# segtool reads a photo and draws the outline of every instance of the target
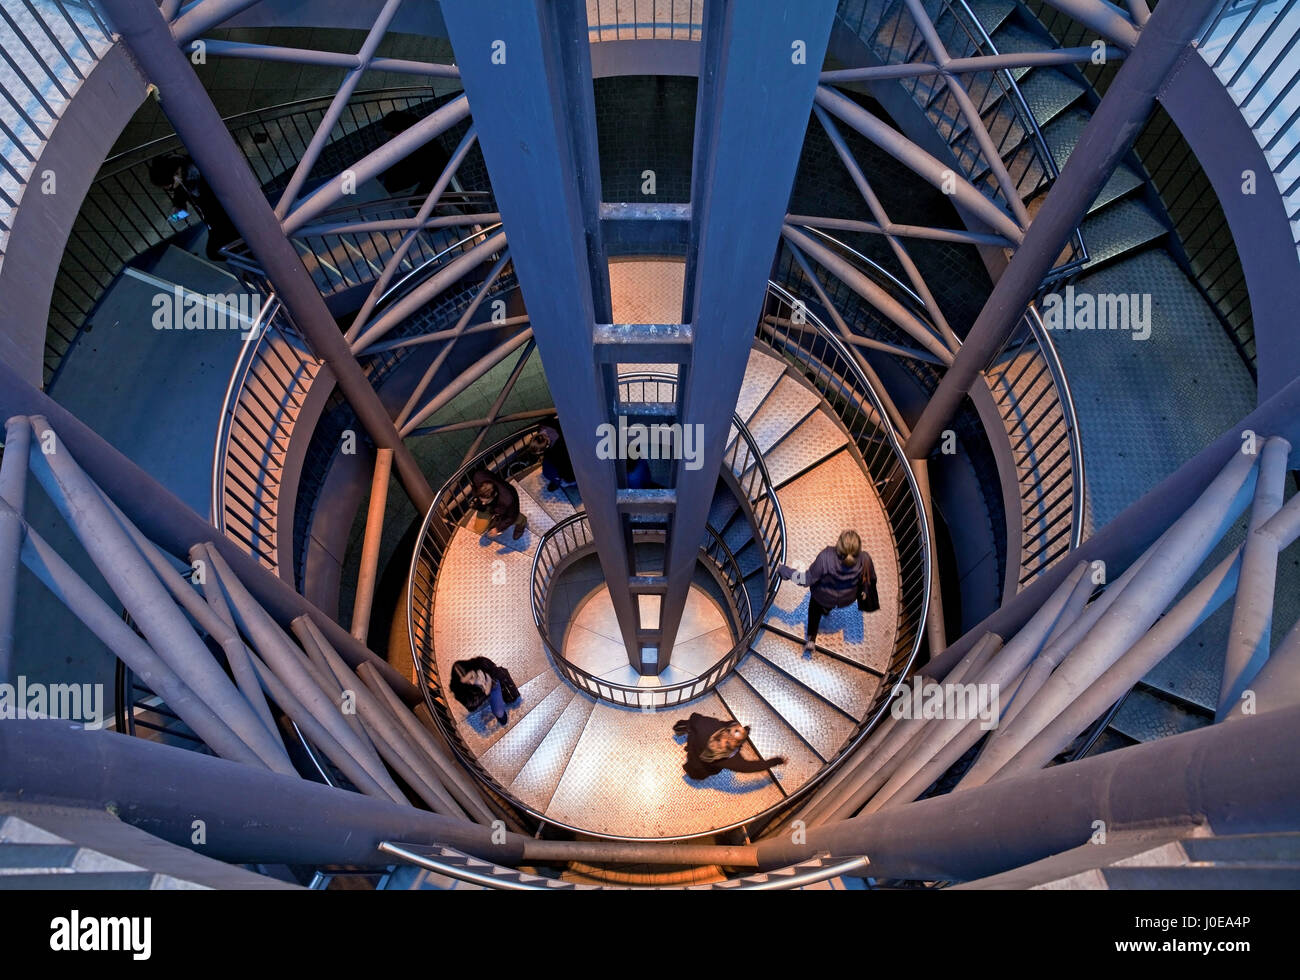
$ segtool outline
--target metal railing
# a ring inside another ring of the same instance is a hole
[[[1077,409],[1059,355],[1036,309],[1032,306],[984,374],[1005,428],[1015,468],[1020,515],[1007,514],[1009,539],[1020,547],[1009,549],[1008,561],[1020,561],[1016,577],[1020,588],[1044,572],[1082,539],[1086,521],[1086,483]],[[927,323],[930,319],[919,296],[880,265],[819,229],[801,228],[819,238]],[[836,279],[821,284],[850,329],[867,336],[880,331],[879,339],[906,345],[910,341],[878,317],[865,319],[852,313],[865,305],[862,298]],[[806,303],[816,303],[815,293],[804,284],[805,274],[785,257],[778,266],[790,286],[800,292]],[[933,387],[940,375],[909,361],[922,384]],[[1010,521],[1017,521],[1014,533]]]
[[[737,434],[723,456],[722,471],[731,475],[737,497],[763,554],[763,565],[747,574],[716,530],[706,524],[706,542],[701,548],[701,558],[730,597],[739,637],[723,656],[696,677],[673,684],[647,688],[598,678],[568,661],[560,644],[553,642],[547,625],[551,584],[568,565],[595,549],[585,514],[576,514],[549,529],[540,539],[533,563],[531,583],[532,614],[545,647],[562,676],[593,696],[623,706],[658,708],[685,703],[714,689],[747,652],[776,595],[780,580],[774,571],[785,559],[786,537],[784,521],[775,490],[758,446],[738,415],[731,419]],[[676,401],[676,379],[671,376],[647,372],[619,375],[619,403]],[[764,574],[763,591],[756,602],[745,580],[759,570]],[[633,531],[645,541],[662,539],[662,532]],[[644,397],[651,386],[656,394],[653,399]]]
[[[279,571],[282,563],[279,536],[281,475],[305,399],[321,366],[283,310],[277,297],[272,293],[264,305],[241,350],[222,403],[213,454],[211,494],[211,518],[213,525],[272,571]]]
[[[1069,384],[1057,351],[1036,308],[1032,306],[984,373],[1009,438],[1019,491],[1019,566],[1016,592],[1026,587],[1082,542],[1086,520],[1086,484],[1083,452],[1078,420]]]
[[[618,40],[683,40],[698,41],[702,38],[704,0],[587,0],[587,13],[589,38],[592,42]]]
[[[122,271],[139,257],[200,223],[194,215],[177,211],[165,192],[150,182],[149,166],[156,159],[185,152],[179,138],[170,135],[106,159],[89,188],[69,235],[51,297],[44,361],[45,386],[53,385],[64,356],[87,326],[101,297]],[[262,187],[272,196],[287,181],[332,100],[325,97],[298,101],[228,117],[225,121]],[[436,97],[427,86],[358,92],[343,113],[332,134],[332,140],[313,169],[313,177],[323,176],[381,145],[387,137],[380,122],[387,113],[400,108],[417,113],[432,108]]]
[[[982,119],[992,111],[996,114],[985,127],[1022,201],[1027,201],[1054,183],[1059,176],[1057,164],[1039,126],[1009,69],[962,74],[962,80]],[[898,80],[949,145],[963,174],[989,198],[1012,209],[951,88],[951,84],[941,73]],[[842,3],[837,15],[841,22],[887,63],[904,63],[916,59],[926,46],[924,33],[901,0],[883,4],[865,3],[854,17],[853,4]],[[926,6],[938,35],[951,57],[962,58],[998,54],[995,44],[964,0],[927,0]],[[1051,271],[1049,279],[1065,277],[1078,270],[1089,259],[1081,232],[1076,229],[1070,244]]]
[[[92,0],[8,0],[0,6],[0,91],[5,102],[0,103],[0,264],[7,246],[14,213],[36,165],[40,151],[77,88],[112,43],[112,33]]]
[[[1250,125],[1270,165],[1283,197],[1297,246],[1300,250],[1300,58],[1295,57],[1300,30],[1300,11],[1294,2],[1279,0],[1226,0],[1203,34],[1198,48]]]
[[[724,656],[696,677],[670,685],[645,689],[604,679],[575,665],[564,656],[562,647],[551,638],[546,622],[551,584],[566,566],[595,551],[595,545],[586,513],[580,512],[565,519],[547,531],[540,540],[533,564],[531,595],[533,616],[544,645],[558,673],[573,685],[597,698],[620,706],[656,709],[683,704],[708,692],[724,680],[740,659],[748,653],[750,644],[762,622],[765,606],[756,617],[745,582],[745,575],[731,550],[712,526],[705,526],[706,543],[700,549],[700,561],[714,574],[730,598],[740,636]],[[633,545],[663,541],[664,532],[633,528]],[[776,575],[769,571],[769,577],[776,582]]]
[[[323,296],[327,297],[376,280],[390,257],[398,250],[409,231],[405,229],[389,230],[333,231],[321,234],[296,234],[289,239]],[[409,280],[428,276],[444,263],[485,240],[489,233],[502,227],[499,221],[483,225],[468,219],[483,213],[495,213],[495,203],[490,192],[452,192],[444,194],[430,216],[434,219],[450,219],[464,214],[465,223],[419,230],[401,263],[402,275],[394,279],[393,288]],[[421,197],[399,196],[343,206],[324,212],[313,225],[320,228],[386,221],[409,221],[424,203]],[[257,279],[264,279],[264,273],[241,239],[224,250],[229,265]],[[473,228],[473,233],[466,235],[465,228]]]

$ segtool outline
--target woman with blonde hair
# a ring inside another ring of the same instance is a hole
[[[805,654],[812,655],[822,618],[833,609],[846,607],[857,602],[862,611],[872,611],[879,608],[874,567],[870,557],[862,547],[860,537],[855,530],[849,529],[841,533],[836,544],[823,549],[806,571],[801,572],[787,565],[780,566],[778,573],[782,579],[810,589],[810,595],[804,647]]]

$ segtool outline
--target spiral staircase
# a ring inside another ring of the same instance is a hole
[[[504,232],[481,158],[477,158],[418,228],[419,198],[395,197],[327,210],[293,243],[321,294],[346,325],[368,291],[365,330],[388,324],[379,342],[356,326],[347,335],[369,381],[401,415],[402,435],[416,446],[461,437],[448,406],[484,387],[490,409],[424,515],[398,509],[382,536],[391,616],[388,663],[411,670],[409,744],[468,773],[484,809],[547,857],[496,863],[467,843],[386,835],[380,888],[562,889],[617,885],[718,888],[844,887],[869,873],[865,858],[837,851],[757,874],[724,849],[770,842],[796,818],[818,824],[891,806],[912,751],[887,707],[943,633],[927,613],[940,588],[966,587],[941,561],[936,527],[962,518],[941,512],[905,457],[895,397],[932,392],[943,371],[847,283],[866,280],[940,345],[949,327],[884,249],[787,219],[825,251],[780,250],[752,345],[673,661],[655,678],[628,666],[581,496],[571,487],[549,492],[525,444],[537,417],[554,406],[548,390],[511,416],[511,387],[528,368],[533,347]],[[338,583],[354,575],[366,474],[340,457],[337,443],[358,421],[243,243],[227,253],[244,286],[271,296],[237,357],[216,430],[210,518],[251,563],[236,574],[251,583],[255,564],[298,592],[344,611]],[[999,594],[1008,602],[1068,566],[1070,554],[1117,513],[1095,419],[1071,394],[1098,384],[1079,348],[1047,335],[1033,308],[981,380],[992,400],[968,411],[963,423],[987,432],[990,460],[975,463]],[[975,134],[939,76],[906,77],[898,86],[963,177],[1008,215],[1037,215],[1091,117],[1098,96],[1071,66],[1043,64],[971,75],[969,88],[987,132]],[[1138,158],[1130,153],[1111,176],[1044,286],[1086,289],[1139,280],[1155,292],[1156,304],[1220,327],[1215,300],[1177,267],[1182,246]],[[32,139],[57,122],[61,107],[112,41],[92,6],[34,0],[8,27],[38,42],[0,73],[9,104],[0,113],[10,143],[0,189],[0,235],[6,234],[38,157]],[[1198,838],[1136,842],[1112,861],[1022,868],[1012,887],[1135,887],[1176,885],[1209,861],[1216,881],[1291,881],[1290,836]],[[1182,647],[1099,714],[1053,761],[1061,763],[1213,728],[1219,666]],[[857,528],[878,572],[882,611],[865,617],[852,608],[827,616],[814,654],[802,650],[807,591],[776,578],[781,561],[803,568],[845,527]],[[13,884],[68,871],[100,873],[107,887],[181,887],[189,880],[100,853],[61,823],[52,837],[11,815],[0,824],[0,850]],[[1037,5],[1001,0],[922,3],[953,58],[1011,54],[1055,46]],[[920,61],[929,43],[909,4],[898,0],[846,0],[837,12],[838,51],[867,52],[873,65]],[[744,758],[786,760],[768,771],[690,781],[673,723],[695,711],[750,727]],[[214,754],[186,719],[125,665],[119,672],[119,726],[146,740]],[[466,712],[445,686],[453,661],[483,655],[510,669],[522,695],[502,727],[486,711]],[[446,381],[446,399],[416,397],[428,387],[426,335],[455,334],[493,298],[513,315],[506,328],[473,321],[492,340],[455,355],[464,380]],[[480,465],[495,470],[515,488],[530,528],[519,541],[473,529],[467,474]],[[330,788],[368,792],[300,718],[284,715],[275,727],[299,771]],[[658,365],[620,365],[619,404],[649,420],[678,379]],[[368,108],[346,118],[328,145],[318,175],[382,145]],[[328,643],[353,656],[341,636],[305,638],[283,640],[314,664],[329,697],[348,684],[328,656]],[[626,873],[641,845],[706,848],[671,872]],[[241,145],[269,197],[283,189],[289,169],[255,163],[261,118],[241,120]],[[977,751],[952,755],[908,800],[958,788]],[[700,15],[689,2],[658,30],[658,40],[697,41]],[[593,40],[622,39],[624,11],[589,3]],[[366,92],[357,104],[432,111],[449,100]],[[127,231],[124,255],[158,248],[177,230],[165,226]],[[80,322],[71,338],[53,335],[45,360],[49,381],[78,342]],[[863,808],[852,784],[874,765],[887,791]],[[26,81],[26,55],[68,63],[36,88]],[[367,722],[354,727],[411,788],[416,785]],[[661,534],[633,528],[633,548],[653,565],[663,550]],[[331,887],[355,872],[323,861],[312,887]],[[1273,154],[1279,186],[1288,193],[1293,154]],[[472,143],[468,125],[442,135],[446,151]],[[303,153],[308,139],[274,137],[276,152]],[[95,305],[76,298],[59,315],[76,322]],[[873,373],[885,348],[894,353],[885,384]],[[113,180],[148,163],[144,154],[124,159]],[[984,662],[969,651],[961,666],[974,676]],[[236,633],[260,648],[239,611]],[[944,885],[943,876],[916,872],[908,880]],[[981,136],[993,138],[1000,163],[990,161]],[[199,866],[192,879],[228,883]],[[1005,888],[1010,878],[967,885]]]

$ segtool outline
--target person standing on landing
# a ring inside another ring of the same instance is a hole
[[[805,572],[801,572],[787,565],[780,566],[778,573],[782,579],[810,589],[810,595],[804,647],[805,654],[813,653],[821,619],[833,609],[846,607],[857,602],[863,611],[874,611],[866,604],[868,596],[875,597],[876,574],[870,556],[862,549],[860,537],[855,530],[844,530],[835,545],[824,548]],[[872,599],[875,603],[878,609],[878,599]]]

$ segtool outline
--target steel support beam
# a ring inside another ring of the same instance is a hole
[[[369,435],[379,446],[393,450],[398,476],[420,514],[432,505],[433,492],[413,455],[402,441],[386,409],[362,371],[307,270],[287,238],[241,152],[175,40],[165,19],[151,0],[104,0],[104,7],[147,78],[160,89],[162,109],[272,283],[289,316],[330,371]]]
[[[699,461],[678,460],[675,467],[676,504],[666,550],[667,588],[659,614],[659,666],[667,666],[690,586],[755,329],[760,316],[825,55],[836,6],[834,0],[805,0],[800,4],[713,0],[705,6],[695,131],[690,234],[682,319],[694,331],[689,363],[683,368],[678,391],[680,421],[702,433]]]
[[[967,337],[963,347],[918,420],[905,448],[910,459],[929,456],[976,380],[1006,342],[1090,206],[1145,124],[1162,86],[1220,0],[1187,0],[1158,7],[1138,44],[1125,61],[1078,142]]]
[[[0,523],[0,684],[9,682],[11,676],[17,599],[18,570],[21,562],[20,553],[24,537],[20,521],[12,520]],[[7,503],[19,518],[24,516],[31,430],[24,418],[16,417],[6,421],[4,457],[0,464],[0,499]]]
[[[1129,566],[1188,509],[1235,454],[1241,453],[1244,432],[1280,436],[1295,446],[1300,443],[1300,379],[1296,379],[1208,446],[1072,552],[1070,562],[1060,562],[923,667],[926,676],[941,679],[985,632],[996,632],[1000,635],[1014,635],[1068,574],[1075,561],[1102,561],[1107,568],[1123,568]]]
[[[1211,826],[1218,834],[1279,832],[1300,830],[1300,767],[1294,766],[1294,734],[1300,726],[1300,707],[1291,707],[1100,755],[1094,758],[894,808],[839,823],[809,828],[801,838],[784,835],[758,844],[760,867],[781,867],[825,851],[834,856],[868,854],[875,876],[965,882],[1013,869],[1086,843],[1094,833],[1095,821],[1103,820],[1110,835],[1138,828]]]
[[[604,396],[593,352],[595,325],[611,320],[607,260],[602,247],[599,220],[600,189],[589,43],[584,7],[575,0],[499,0],[487,6],[476,0],[445,0],[442,9],[467,94],[476,110],[474,122],[504,222],[510,229],[511,255],[566,442],[627,650],[637,650],[637,608],[628,584],[630,564],[629,544],[617,506],[618,476],[615,461],[597,458],[599,427],[611,422],[611,400]]]

